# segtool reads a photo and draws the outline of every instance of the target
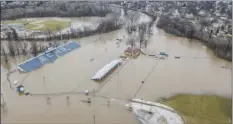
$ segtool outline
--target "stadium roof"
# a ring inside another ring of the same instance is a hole
[[[116,59],[118,60],[113,60],[113,61],[106,65],[101,69],[97,72],[96,73],[91,79],[94,80],[99,80],[106,76],[107,73],[109,72],[115,67],[119,64],[120,64],[122,60],[120,59]]]

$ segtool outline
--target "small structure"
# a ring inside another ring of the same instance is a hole
[[[118,60],[114,60],[110,63],[106,65],[101,69],[97,72],[96,73],[91,79],[93,80],[97,80],[97,81],[101,80],[114,69],[119,65],[120,65],[122,60],[120,59],[116,59]]]
[[[167,57],[170,56],[168,54],[164,52],[160,52],[159,55]]]
[[[19,95],[20,96],[25,95],[25,90],[23,86],[21,85],[17,87],[17,91]]]
[[[125,53],[124,51],[125,55],[135,58],[136,57],[140,54],[140,49],[131,47],[128,47],[125,51]]]
[[[89,96],[87,95],[89,95],[89,91],[87,90],[84,91],[85,95]]]
[[[14,83],[16,90],[17,91],[19,96],[26,95],[26,96],[31,95],[28,91],[25,91],[25,89],[23,85],[19,82],[16,80],[12,83]]]

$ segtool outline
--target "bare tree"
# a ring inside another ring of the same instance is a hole
[[[60,34],[60,39],[62,42],[62,38],[61,27],[61,26],[59,25],[56,27]]]
[[[7,31],[9,32],[6,32],[8,42],[9,41],[13,40],[12,39],[12,37],[11,32]]]
[[[22,46],[23,50],[22,48],[22,53],[23,55],[27,55],[27,43],[23,43]]]
[[[145,40],[144,43],[145,48],[147,48],[148,40]]]
[[[132,47],[136,46],[135,45],[136,40],[133,38],[129,38],[128,40],[128,44]]]
[[[36,56],[38,53],[38,47],[36,42],[31,42],[31,50],[33,55]]]
[[[16,46],[17,55],[20,55],[20,49],[19,51],[20,45],[19,47],[18,42]]]
[[[52,30],[48,28],[47,31],[49,35],[49,40],[52,40]]]
[[[19,37],[18,39],[18,35],[15,29],[13,28],[9,28],[12,30],[12,34],[15,41],[18,41]]]
[[[128,9],[127,4],[124,3],[123,8],[125,16],[128,16],[128,10],[127,12]]]
[[[4,59],[5,63],[8,63],[8,57],[6,53],[4,48],[1,48],[2,53],[1,51],[1,53],[4,57]]]
[[[9,41],[8,44],[8,48],[10,56],[15,56],[15,52],[14,47],[12,41]]]
[[[140,47],[141,49],[141,45],[144,40],[145,40],[146,26],[147,25],[142,24],[144,25],[140,25],[139,28],[139,37]]]

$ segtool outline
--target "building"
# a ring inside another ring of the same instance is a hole
[[[126,52],[124,52],[126,56],[133,57],[133,58],[137,57],[140,53],[140,49],[138,48],[129,47],[124,51]]]

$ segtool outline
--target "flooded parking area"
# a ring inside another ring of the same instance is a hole
[[[107,100],[97,97],[92,99],[92,103],[88,104],[80,101],[88,99],[83,95],[72,94],[68,95],[58,95],[50,96],[51,100],[48,102],[46,94],[71,91],[98,90],[97,95],[126,100],[134,98],[141,98],[150,101],[154,101],[161,97],[165,97],[181,93],[206,94],[214,94],[229,97],[231,96],[231,69],[220,68],[222,67],[231,68],[231,63],[220,59],[214,56],[212,52],[197,42],[183,38],[176,37],[168,34],[161,30],[154,27],[153,34],[148,43],[146,52],[158,52],[162,51],[168,53],[169,57],[164,60],[159,60],[153,57],[142,55],[135,59],[130,59],[126,61],[109,76],[104,82],[100,83],[91,80],[92,76],[105,65],[122,55],[127,47],[126,43],[122,42],[118,48],[115,39],[122,38],[124,42],[126,40],[122,37],[127,35],[126,30],[122,29],[108,33],[81,38],[72,40],[81,44],[81,47],[56,60],[54,63],[48,64],[37,70],[30,73],[21,74],[17,72],[11,75],[10,78],[12,81],[17,80],[22,81],[25,88],[30,92],[37,94],[45,94],[36,96],[20,96],[14,91],[10,89],[4,74],[6,70],[1,68],[2,86],[4,97],[7,104],[7,111],[2,114],[2,122],[5,123],[67,123],[90,124],[94,122],[94,115],[96,124],[135,124],[137,121],[130,112],[124,108],[124,103],[118,102],[111,102],[110,106],[107,105]],[[21,61],[13,62],[11,66],[13,69],[16,63]],[[174,56],[180,56],[180,59],[175,59]],[[69,95],[69,99],[65,98]],[[142,85],[142,80],[145,83]],[[3,68],[6,66],[2,65]]]

